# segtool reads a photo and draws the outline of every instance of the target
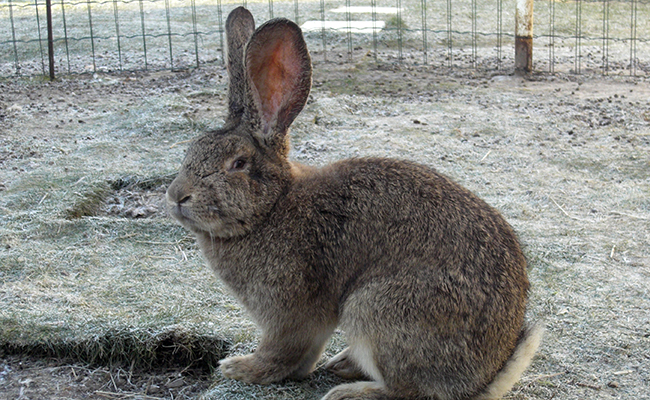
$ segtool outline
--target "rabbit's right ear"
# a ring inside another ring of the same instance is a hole
[[[255,31],[246,48],[245,55],[245,65],[250,97],[246,113],[256,128],[253,133],[264,144],[277,150],[285,141],[289,126],[304,107],[310,93],[312,70],[311,61],[301,29],[294,23],[286,19],[275,19],[264,24]]]
[[[246,105],[246,78],[244,64],[244,49],[247,43],[253,34],[255,29],[255,24],[253,16],[248,10],[243,7],[238,7],[231,12],[227,18],[225,27],[227,43],[227,67],[229,78],[228,101],[228,122],[237,122],[243,113]]]

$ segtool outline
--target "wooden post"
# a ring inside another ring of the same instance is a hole
[[[516,21],[515,38],[515,71],[519,73],[532,71],[533,57],[532,58],[533,46],[533,0],[516,0],[516,12],[515,17]]]

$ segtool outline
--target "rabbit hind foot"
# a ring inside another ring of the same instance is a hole
[[[383,377],[376,364],[372,348],[367,344],[365,340],[359,340],[359,338],[349,338],[350,346],[335,356],[324,365],[326,369],[345,379],[356,380],[366,380],[378,382],[382,385],[384,384]]]
[[[372,380],[352,358],[350,348],[348,347],[330,359],[324,366],[327,370],[344,379],[351,380]]]
[[[352,383],[339,385],[330,390],[321,400],[389,400],[393,398],[386,394],[384,383],[366,381]]]

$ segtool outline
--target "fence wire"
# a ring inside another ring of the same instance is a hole
[[[403,63],[434,66],[446,69],[511,70],[514,65],[514,0],[450,0],[434,2],[430,0],[291,0],[281,1],[273,0],[234,2],[226,0],[56,0],[51,7],[54,62],[57,74],[153,70],[193,68],[208,63],[224,63],[224,17],[239,4],[249,8],[259,23],[274,17],[287,17],[301,25],[315,62],[355,62],[367,60],[377,63]],[[534,69],[551,72],[622,74],[646,76],[650,74],[650,0],[553,1],[545,0],[535,2]],[[47,74],[47,43],[46,0],[3,0],[0,4],[0,76]]]

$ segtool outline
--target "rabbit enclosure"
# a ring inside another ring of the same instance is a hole
[[[186,72],[133,73],[118,75],[83,75],[48,83],[35,78],[0,82],[0,277],[0,392],[7,398],[130,398],[317,399],[339,380],[319,369],[305,381],[262,386],[240,384],[211,371],[220,357],[253,350],[258,336],[254,326],[205,264],[192,236],[164,214],[162,194],[178,169],[189,141],[202,131],[221,126],[225,113],[226,71],[217,65]],[[352,64],[316,63],[312,95],[291,132],[292,160],[320,166],[341,158],[374,155],[411,159],[434,167],[464,185],[501,211],[519,234],[530,264],[529,320],[542,320],[548,329],[534,363],[507,398],[526,399],[646,399],[650,389],[650,86],[643,79],[614,77],[538,76],[526,79],[508,75],[457,74],[443,77],[423,67],[380,68],[362,61]],[[335,333],[322,361],[344,347],[342,332]]]
[[[32,75],[0,80],[0,393],[6,398],[209,399],[318,399],[341,380],[320,369],[301,382],[289,381],[267,386],[247,385],[224,378],[215,366],[226,355],[251,353],[259,336],[254,325],[205,264],[192,235],[173,222],[164,211],[164,191],[177,172],[189,142],[202,132],[222,126],[225,115],[227,79],[225,68],[215,61],[190,70],[102,72],[102,65],[90,67],[92,73],[66,76],[51,82]],[[501,68],[453,68],[440,72],[456,56],[443,60],[449,49],[431,53],[429,62],[385,62],[390,57],[409,59],[409,53],[383,52],[378,63],[369,42],[359,48],[315,57],[313,87],[308,103],[291,128],[291,159],[318,167],[348,157],[382,156],[416,160],[449,176],[497,208],[517,231],[528,259],[531,288],[527,320],[545,322],[546,336],[532,365],[506,399],[644,399],[650,392],[650,90],[643,62],[636,77],[630,77],[631,67],[616,76],[536,73],[520,78]],[[335,332],[319,365],[345,347],[343,332]],[[601,62],[592,58],[590,68],[597,71]]]
[[[530,51],[534,71],[616,74],[647,76],[650,71],[650,3],[646,0],[551,1],[547,0],[441,0],[331,0],[327,1],[277,0],[236,1],[219,0],[64,0],[47,2],[43,0],[7,0],[0,3],[0,76],[47,74],[59,74],[176,69],[184,69],[223,61],[224,35],[223,24],[228,13],[240,4],[249,8],[259,21],[281,16],[292,19],[302,27],[315,61],[348,61],[367,54],[376,62],[427,65],[443,68],[469,68],[481,70],[509,70],[515,65],[514,36],[532,36]]]

